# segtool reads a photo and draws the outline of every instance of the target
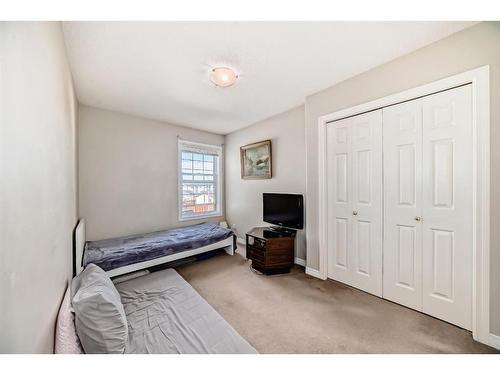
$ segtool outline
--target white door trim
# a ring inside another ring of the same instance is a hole
[[[315,273],[310,269],[309,274],[323,279],[327,279],[327,214],[326,141],[326,126],[330,122],[385,107],[466,84],[472,84],[473,159],[473,224],[473,267],[472,306],[472,330],[474,339],[490,346],[489,317],[489,302],[490,279],[489,275],[490,255],[490,117],[489,64],[469,71],[448,77],[434,82],[369,102],[328,114],[318,118],[319,172],[319,268]]]

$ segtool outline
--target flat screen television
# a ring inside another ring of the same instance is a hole
[[[268,223],[278,225],[278,226],[296,229],[303,229],[303,219],[304,215],[303,202],[303,196],[299,194],[267,193],[263,193],[263,220]]]

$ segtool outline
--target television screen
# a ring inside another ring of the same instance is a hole
[[[299,194],[266,193],[263,193],[263,220],[268,223],[274,224],[280,226],[297,229],[303,229],[303,196]]]

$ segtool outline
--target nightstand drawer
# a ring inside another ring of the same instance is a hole
[[[268,262],[275,265],[282,264],[286,264],[293,263],[293,256],[292,256],[289,254],[274,254],[268,256]]]
[[[265,263],[265,256],[266,254],[264,250],[259,249],[249,246],[247,247],[248,255],[247,253],[247,258],[257,260],[262,263]]]

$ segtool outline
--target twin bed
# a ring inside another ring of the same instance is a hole
[[[223,249],[232,256],[236,247],[236,237],[232,231],[211,223],[205,223],[144,234],[124,236],[117,238],[94,241],[85,241],[85,223],[82,218],[75,229],[75,274],[79,274],[86,265],[93,263],[107,272],[110,277],[121,275],[140,270],[218,249]]]

